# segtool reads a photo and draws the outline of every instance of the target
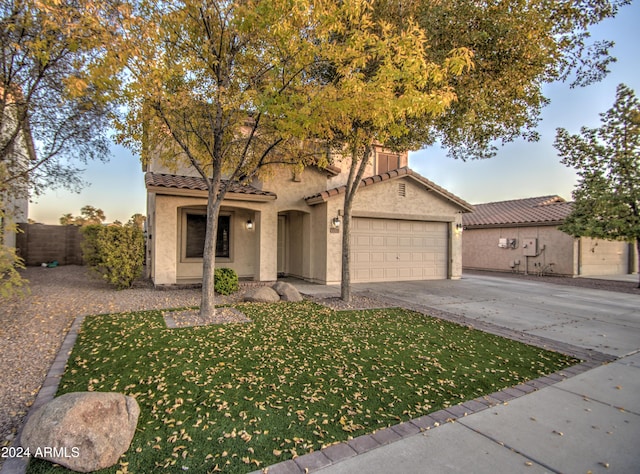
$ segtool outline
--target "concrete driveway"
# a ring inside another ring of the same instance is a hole
[[[466,275],[460,280],[354,284],[354,290],[407,303],[429,307],[463,316],[467,319],[491,323],[527,334],[539,336],[620,357],[632,354],[640,350],[640,295],[629,294],[567,286],[562,286],[541,282],[493,276]]]

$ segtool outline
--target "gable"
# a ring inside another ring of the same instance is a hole
[[[360,195],[365,195],[369,198],[380,197],[375,201],[379,201],[386,207],[393,203],[406,211],[407,206],[415,208],[428,203],[439,202],[441,206],[457,212],[469,212],[473,211],[473,206],[407,167],[403,167],[392,171],[365,178],[361,182],[355,198],[356,202],[364,200]],[[325,202],[345,193],[347,187],[341,186],[304,198],[306,202],[311,206]],[[407,196],[407,190],[411,190],[411,194]],[[373,208],[373,203],[367,205]]]

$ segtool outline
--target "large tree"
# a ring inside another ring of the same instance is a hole
[[[88,0],[8,0],[0,4],[0,219],[3,224],[13,221],[13,210],[9,204],[14,200],[40,194],[45,188],[59,186],[76,189],[82,184],[79,166],[91,159],[105,159],[108,155],[108,143],[106,137],[107,109],[102,92],[108,84],[95,81],[90,85],[86,79],[91,66],[104,67],[105,46],[111,36],[117,9],[113,2],[95,2]],[[9,275],[15,281],[16,274],[11,269],[17,261],[2,244],[0,248],[4,256],[0,279],[7,284]]]
[[[499,142],[508,142],[520,137],[533,141],[538,139],[537,127],[543,107],[549,103],[543,92],[544,85],[565,80],[571,87],[584,86],[602,79],[608,72],[608,67],[615,59],[610,55],[611,41],[590,42],[590,27],[615,15],[621,6],[629,4],[631,0],[561,0],[550,2],[543,0],[531,0],[516,2],[470,2],[466,0],[403,2],[381,0],[382,12],[391,11],[392,17],[401,22],[408,15],[413,15],[427,34],[428,52],[436,60],[445,58],[453,48],[467,47],[473,52],[474,68],[468,73],[452,78],[450,84],[456,95],[456,100],[449,109],[434,120],[419,120],[411,122],[414,132],[408,143],[412,146],[417,140],[428,146],[437,141],[448,150],[451,156],[458,159],[489,158],[495,154]]]
[[[341,298],[346,301],[351,300],[350,252],[350,234],[353,203],[361,181],[372,157],[375,146],[403,138],[412,131],[407,125],[412,120],[432,120],[447,109],[456,97],[449,84],[450,78],[472,68],[472,53],[466,48],[453,48],[444,57],[434,60],[429,53],[425,31],[411,18],[406,18],[401,24],[397,24],[375,11],[376,1],[357,0],[343,4],[336,17],[336,26],[322,50],[323,61],[318,71],[322,80],[319,86],[327,97],[318,117],[317,125],[321,131],[320,136],[337,143],[337,151],[348,157],[349,172],[345,188],[343,212]]]
[[[106,217],[103,210],[99,208],[96,208],[90,205],[86,205],[81,208],[81,216],[74,216],[70,213],[67,213],[60,217],[59,221],[61,225],[74,225],[78,226],[99,225],[105,221]]]
[[[574,205],[572,212],[566,219],[560,229],[573,236],[583,236],[613,240],[625,240],[635,242],[640,264],[640,102],[636,97],[634,91],[621,83],[617,89],[615,105],[605,113],[601,114],[602,127],[594,128],[581,127],[580,134],[571,134],[564,129],[558,129],[555,144],[563,163],[576,169],[580,179],[573,193]]]
[[[448,87],[454,99],[441,114],[424,114],[406,113],[399,124],[391,120],[378,131],[378,142],[397,149],[414,149],[432,145],[437,141],[448,150],[452,157],[461,159],[488,158],[496,153],[495,141],[509,142],[520,136],[533,141],[539,138],[536,129],[542,109],[548,102],[542,91],[543,85],[556,81],[571,80],[571,87],[585,85],[603,78],[611,61],[615,61],[608,52],[613,43],[606,41],[589,44],[589,27],[616,14],[619,7],[630,0],[587,0],[579,2],[564,0],[553,2],[534,0],[519,2],[417,1],[377,0],[369,2],[374,10],[373,21],[382,21],[401,27],[416,22],[425,34],[425,60],[432,64],[445,64],[453,52],[471,51],[474,65],[462,74],[449,74],[441,78],[440,88]],[[342,298],[350,298],[349,258],[343,254]],[[344,214],[349,215],[349,204],[360,180],[356,176],[355,183],[346,194]],[[349,232],[345,229],[343,252],[348,252]],[[364,164],[370,154],[364,148],[360,152]],[[397,131],[400,124],[403,133],[387,133],[392,130]]]
[[[180,2],[141,2],[137,17],[128,25],[129,35],[123,39],[122,50],[128,57],[128,82],[126,92],[129,113],[120,125],[123,140],[128,146],[139,147],[143,160],[157,159],[174,170],[189,165],[205,180],[208,192],[206,233],[203,260],[203,286],[200,313],[204,317],[214,313],[215,238],[220,207],[230,186],[249,182],[276,164],[302,165],[312,159],[317,165],[322,157],[304,153],[306,148],[301,145],[314,118],[314,108],[319,99],[310,73],[319,61],[318,47],[332,22],[332,5],[325,5],[308,0],[269,1],[265,0],[216,2],[196,0],[184,0]]]

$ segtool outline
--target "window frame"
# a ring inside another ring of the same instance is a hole
[[[182,209],[180,219],[181,223],[180,240],[180,252],[179,259],[181,263],[200,263],[204,260],[202,256],[192,257],[187,257],[188,228],[188,224],[187,220],[189,215],[206,216],[206,210],[189,208]],[[224,256],[215,255],[215,262],[233,262],[233,234],[234,216],[232,212],[226,211],[220,211],[218,219],[226,218],[229,222],[228,237],[228,255]]]

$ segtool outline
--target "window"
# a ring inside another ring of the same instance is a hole
[[[377,174],[385,173],[386,172],[400,168],[400,155],[396,154],[378,153],[377,156]]]
[[[186,223],[185,227],[186,233],[184,237],[185,243],[184,258],[203,258],[206,229],[206,214],[196,213],[186,213]],[[225,258],[230,258],[230,241],[231,215],[220,215],[218,218],[218,225],[215,254],[216,257]]]

